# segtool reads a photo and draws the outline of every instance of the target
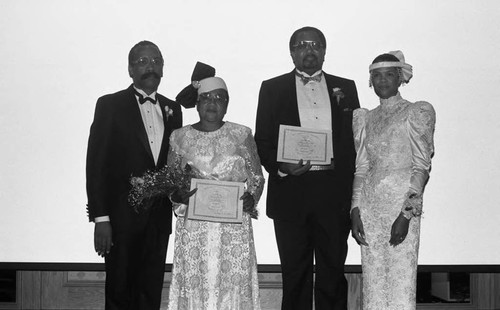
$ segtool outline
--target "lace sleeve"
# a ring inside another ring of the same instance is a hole
[[[246,168],[248,177],[246,181],[247,191],[253,196],[254,200],[255,218],[257,217],[257,205],[260,198],[262,194],[265,181],[262,171],[261,164],[257,151],[256,143],[249,128],[246,133],[246,137],[241,147],[242,149],[242,154],[245,160],[245,168]]]
[[[421,195],[423,191],[428,178],[431,165],[431,159],[434,153],[434,134],[436,118],[435,112],[431,104],[424,102],[416,102],[413,106],[409,113],[407,127],[411,145],[412,153],[412,172],[410,182],[410,191],[415,193]]]
[[[356,167],[355,174],[353,182],[353,190],[352,197],[351,210],[360,206],[360,201],[359,201],[365,177],[368,170],[368,159],[366,151],[364,144],[366,116],[367,116],[368,110],[364,109],[356,109],[353,114],[353,123],[352,125],[353,129],[354,141],[356,152]]]

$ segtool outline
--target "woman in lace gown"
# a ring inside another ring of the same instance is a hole
[[[256,218],[256,206],[263,190],[264,180],[254,140],[250,129],[239,124],[223,121],[229,99],[226,85],[223,80],[217,77],[209,77],[198,82],[196,107],[201,119],[198,123],[186,126],[173,132],[170,138],[170,149],[168,159],[168,166],[181,168],[188,164],[196,171],[198,178],[227,181],[245,182],[246,191],[242,198],[244,202],[243,224],[207,222],[187,219],[184,215],[187,206],[179,204],[174,205],[177,216],[172,278],[170,287],[168,309],[188,309],[192,310],[213,309],[235,310],[240,309],[260,309],[260,303],[257,267],[252,228],[251,217]],[[177,194],[170,197],[174,201],[187,201],[187,197],[192,193]]]
[[[423,101],[412,103],[402,98],[399,92],[399,86],[403,83],[408,83],[412,75],[412,67],[405,63],[403,54],[399,51],[377,56],[370,67],[370,83],[380,99],[380,105],[371,111],[364,109],[355,110],[353,116],[353,130],[357,154],[351,214],[353,236],[361,246],[363,281],[363,309],[384,310],[416,309],[416,282],[420,227],[420,216],[422,212],[422,197],[431,167],[431,158],[434,152],[433,139],[435,120],[435,111],[429,103]]]

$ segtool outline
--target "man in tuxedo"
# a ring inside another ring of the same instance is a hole
[[[163,167],[166,163],[170,132],[182,126],[182,112],[178,104],[157,93],[157,89],[163,75],[163,60],[160,50],[154,43],[147,41],[140,41],[129,52],[128,71],[134,83],[127,89],[101,97],[97,101],[94,119],[90,131],[88,146],[86,170],[89,220],[95,222],[94,243],[96,252],[105,258],[106,281],[105,292],[105,309],[127,309],[140,310],[159,309],[164,276],[166,252],[171,231],[172,209],[169,199],[156,199],[147,211],[136,213],[126,200],[131,186],[129,180],[131,176],[141,176],[145,171]]]
[[[289,47],[295,69],[291,72],[263,82],[260,90],[256,123],[255,138],[262,164],[269,174],[267,197],[267,215],[273,219],[283,278],[283,292],[282,309],[312,309],[313,289],[315,309],[347,309],[347,283],[344,273],[344,265],[347,253],[347,242],[350,226],[349,216],[355,156],[352,133],[352,111],[360,106],[354,81],[327,74],[322,69],[326,48],[326,41],[322,31],[312,27],[305,27],[295,31],[291,37]],[[313,165],[308,161],[299,160],[295,163],[277,162],[277,153],[280,124],[332,131],[333,145],[331,165]],[[313,262],[315,262],[315,278],[313,282]]]

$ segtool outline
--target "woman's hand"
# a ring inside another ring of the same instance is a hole
[[[391,229],[391,237],[389,242],[391,246],[396,246],[403,242],[405,239],[408,233],[410,220],[405,218],[403,214],[401,212],[394,222]]]
[[[352,235],[358,244],[361,245],[368,246],[368,244],[365,239],[365,235],[362,221],[360,217],[360,215],[359,208],[355,208],[351,211]]]
[[[172,194],[170,198],[173,202],[178,203],[180,203],[188,205],[189,203],[189,199],[197,190],[197,188],[194,189],[190,191],[187,191],[180,189],[177,190]]]

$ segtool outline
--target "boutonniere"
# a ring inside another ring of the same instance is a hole
[[[339,105],[341,99],[345,97],[345,95],[342,91],[341,88],[335,87],[332,90],[332,95],[336,97],[337,103]]]
[[[169,118],[171,116],[173,116],[173,110],[168,107],[170,106],[166,105],[164,109],[165,109],[166,114],[166,118],[167,122]]]

